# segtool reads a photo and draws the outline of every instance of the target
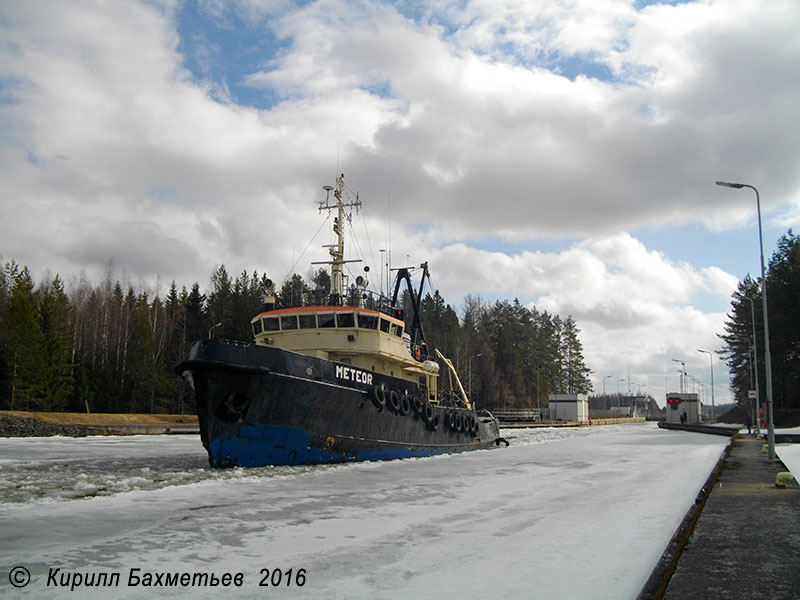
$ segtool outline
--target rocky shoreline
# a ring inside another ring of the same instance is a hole
[[[20,417],[9,415],[0,415],[0,437],[45,437],[56,436],[83,437],[88,436],[86,426],[62,425],[48,422],[37,419]]]

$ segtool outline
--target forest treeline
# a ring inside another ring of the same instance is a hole
[[[776,251],[769,261],[766,277],[773,393],[776,421],[798,420],[796,411],[800,411],[800,238],[790,230],[778,240]],[[731,373],[731,383],[736,403],[749,410],[748,390],[755,390],[757,378],[761,407],[766,407],[766,390],[765,347],[763,324],[763,298],[761,277],[755,280],[749,275],[740,281],[731,303],[732,308],[725,323],[725,333],[719,336],[725,346],[720,354],[725,358]],[[785,413],[795,412],[794,418]],[[753,339],[754,329],[755,318],[755,344]]]
[[[242,342],[252,342],[250,319],[261,311],[269,279],[265,274],[243,272],[234,279],[222,265],[211,276],[209,289],[203,293],[198,283],[180,289],[174,281],[163,297],[150,289],[124,284],[114,277],[111,263],[103,281],[96,286],[82,276],[67,284],[57,275],[35,283],[28,268],[11,261],[0,270],[0,409],[85,412],[148,413],[193,412],[194,406],[190,390],[174,372],[174,366],[186,357],[192,341],[212,336]],[[430,348],[436,347],[454,362],[466,387],[471,383],[474,398],[483,406],[545,406],[549,392],[588,393],[591,388],[575,321],[505,300],[492,303],[473,297],[466,297],[461,318],[437,291],[421,300],[420,314]],[[286,280],[277,294],[278,306],[292,306],[315,290],[329,288],[329,274],[321,269],[306,279],[296,273]]]

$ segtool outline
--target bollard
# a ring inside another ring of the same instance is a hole
[[[785,488],[787,483],[793,479],[793,473],[786,471],[788,472],[778,472],[776,476],[775,486],[781,488]]]
[[[768,453],[768,444],[763,444],[762,447],[762,453]]]

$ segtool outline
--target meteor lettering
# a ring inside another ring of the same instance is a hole
[[[352,381],[367,385],[372,385],[373,379],[373,374],[368,372],[361,371],[353,368],[340,365],[336,365],[336,377],[348,381]]]

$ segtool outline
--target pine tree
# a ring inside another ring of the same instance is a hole
[[[185,327],[186,333],[184,337],[184,341],[190,343],[206,337],[208,328],[210,327],[210,320],[206,304],[207,296],[200,292],[199,284],[196,281],[192,286],[191,291],[187,297],[185,307]]]
[[[773,397],[776,410],[800,409],[800,236],[794,235],[791,229],[778,240],[777,248],[770,261],[767,278],[770,326],[770,339],[771,359],[773,370]]]
[[[149,412],[151,403],[151,394],[155,384],[152,364],[153,356],[156,351],[156,344],[151,327],[150,310],[149,300],[146,293],[141,293],[136,297],[135,307],[132,315],[130,335],[130,347],[128,359],[130,374],[126,388],[125,412],[138,413]]]
[[[564,378],[566,393],[571,394],[583,393],[588,394],[591,390],[591,384],[588,377],[590,370],[585,366],[582,351],[582,346],[578,336],[580,332],[572,316],[570,314],[563,324],[561,343],[562,371]]]
[[[251,319],[262,311],[264,298],[266,293],[266,276],[261,277],[254,271],[250,277],[244,270],[234,283],[232,297],[232,321],[230,329],[232,339],[243,342],[250,342],[253,338],[253,332],[251,326]]]
[[[315,292],[319,291],[321,296],[326,297],[330,293],[331,279],[328,270],[320,268],[311,276],[310,280],[313,286]]]
[[[294,273],[290,278],[286,280],[277,294],[277,302],[279,308],[285,308],[297,306],[301,306],[304,302],[305,297],[309,290],[302,276]]]
[[[726,346],[721,353],[726,359],[726,363],[731,373],[731,387],[736,401],[744,406],[749,406],[748,397],[748,390],[755,390],[755,377],[759,379],[762,404],[766,402],[765,389],[765,372],[763,358],[764,340],[763,336],[762,299],[760,285],[748,275],[740,282],[731,302],[732,309],[724,326],[725,333],[719,336]],[[754,329],[756,336],[754,344],[753,335]],[[753,348],[760,351],[754,353]],[[753,320],[755,316],[755,327]]]
[[[233,283],[224,265],[221,265],[212,276],[211,281],[212,289],[208,296],[207,308],[211,321],[211,326],[221,322],[220,331],[216,331],[216,335],[224,339],[233,339],[234,328],[233,315]]]
[[[7,348],[10,371],[7,376],[10,381],[10,409],[46,408],[42,405],[43,385],[43,377],[46,361],[43,351],[43,339],[37,313],[36,301],[33,293],[34,285],[27,266],[20,270],[13,261],[7,268],[7,275],[11,282],[6,318],[6,330]]]
[[[72,351],[69,318],[69,302],[61,279],[57,276],[43,292],[39,312],[39,321],[42,334],[41,340],[43,361],[41,404],[46,411],[63,411],[67,406],[73,387],[71,368]]]
[[[8,408],[8,403],[10,399],[10,386],[8,350],[7,313],[9,292],[10,288],[9,277],[7,272],[9,265],[5,265],[0,270],[0,407]]]
[[[776,251],[769,262],[769,269],[766,275],[766,284],[768,289],[770,342],[775,419],[778,423],[787,412],[800,410],[800,321],[797,317],[800,312],[800,239],[790,229],[778,242]],[[724,325],[725,331],[720,337],[725,346],[720,353],[726,360],[732,376],[731,386],[737,401],[742,407],[749,408],[747,389],[754,389],[754,381],[756,374],[760,383],[760,401],[763,407],[766,403],[766,374],[764,358],[765,346],[763,326],[763,296],[762,283],[748,276],[740,282],[731,302],[732,309]],[[753,352],[754,319],[757,352]]]

